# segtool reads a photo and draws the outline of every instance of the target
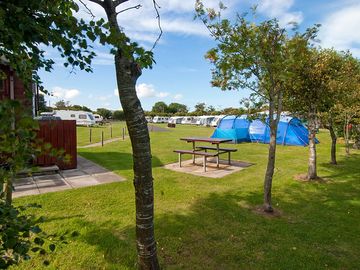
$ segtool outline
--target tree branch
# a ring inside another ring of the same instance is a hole
[[[163,31],[161,25],[160,15],[158,9],[161,8],[157,3],[156,0],[153,0],[153,5],[157,15],[156,20],[157,18],[158,23],[158,27],[160,31],[160,32],[150,51],[154,51],[153,50],[156,46],[160,39],[163,33]]]
[[[101,0],[89,0],[89,1],[97,4],[103,7],[104,7],[104,2]]]
[[[95,16],[85,3],[84,4],[83,0],[79,0],[79,1],[85,8],[86,9],[88,14],[89,14],[94,20]]]
[[[139,3],[138,5],[134,6],[121,10],[115,14],[117,15],[128,10],[133,9],[138,9],[142,7]]]

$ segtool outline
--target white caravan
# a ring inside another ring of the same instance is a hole
[[[153,120],[153,123],[167,123],[169,119],[169,117],[157,116],[155,116]]]
[[[184,117],[181,122],[181,124],[191,124],[193,119],[193,117]]]
[[[146,116],[145,118],[148,123],[152,123],[153,121],[152,117],[150,116]]]
[[[61,118],[61,120],[76,120],[76,125],[90,126],[95,124],[96,122],[94,116],[91,112],[82,111],[62,110],[57,110],[55,111],[54,112],[54,116],[57,116]]]
[[[176,116],[174,117],[170,117],[168,121],[168,123],[175,124],[181,124],[181,122],[184,117],[180,116]]]
[[[213,120],[211,121],[210,126],[215,127],[217,127],[222,118],[226,116],[224,115],[218,115],[220,116],[215,116]]]
[[[97,114],[93,114],[94,118],[96,123],[101,123],[103,121],[103,117],[101,115]]]
[[[191,125],[196,125],[199,118],[198,116],[194,117],[193,117],[191,121]]]
[[[214,116],[200,116],[197,120],[196,124],[199,125],[206,126],[210,126],[211,121],[214,119]]]

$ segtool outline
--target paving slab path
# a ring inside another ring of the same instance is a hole
[[[61,170],[57,173],[42,175],[37,175],[26,177],[16,179],[14,185],[15,189],[13,193],[13,198],[31,195],[35,195],[44,193],[53,192],[69,189],[97,185],[106,183],[126,181],[125,179],[118,175],[93,162],[78,155],[78,165],[77,169],[67,170]]]

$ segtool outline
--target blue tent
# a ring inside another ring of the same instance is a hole
[[[233,142],[236,143],[247,142],[251,141],[250,138],[249,129],[250,121],[246,119],[247,118],[243,116],[239,116],[229,115],[230,116],[226,116],[221,119],[211,138],[229,138],[233,139]]]
[[[234,143],[249,142],[269,143],[270,139],[270,129],[267,124],[260,120],[249,120],[244,116],[225,116],[221,121],[211,137],[214,138],[232,138]],[[279,120],[276,144],[287,145],[307,146],[309,142],[308,139],[308,131],[298,118],[284,116]]]

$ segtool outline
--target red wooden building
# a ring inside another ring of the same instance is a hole
[[[73,169],[77,167],[77,153],[76,146],[77,142],[76,137],[76,120],[39,120],[39,124],[40,128],[38,132],[38,138],[43,139],[44,142],[49,143],[55,148],[60,149],[64,149],[66,154],[70,154],[71,158],[70,163],[64,163],[53,157],[47,156],[36,157],[35,164],[39,166],[45,166],[58,165],[60,169]],[[34,117],[38,114],[38,96],[39,94],[37,85],[33,84],[30,91],[26,91],[24,85],[4,59],[0,56],[0,70],[5,74],[5,78],[0,80],[0,102],[7,99],[14,100],[18,100],[28,109],[29,113]]]

